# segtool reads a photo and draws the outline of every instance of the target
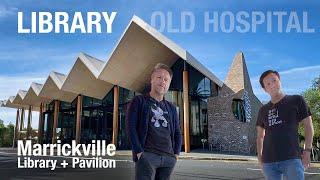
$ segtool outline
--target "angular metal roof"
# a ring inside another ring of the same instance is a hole
[[[54,99],[69,102],[71,102],[80,94],[101,99],[112,89],[113,85],[117,85],[137,92],[141,92],[149,80],[152,69],[159,62],[172,66],[178,59],[182,59],[192,66],[211,80],[221,87],[223,84],[216,76],[198,61],[188,52],[166,37],[137,16],[133,16],[129,24],[111,54],[107,62],[104,62],[86,54],[82,53],[77,57],[75,63],[67,76],[63,74],[55,72],[51,72],[44,84],[32,83],[28,91],[19,91],[15,97],[8,100],[5,105],[13,107],[25,107],[28,105],[39,106],[40,102],[48,102]]]
[[[104,64],[104,62],[95,58],[84,53],[80,53],[80,54],[77,58],[75,63],[66,78],[61,88],[64,91],[71,92],[76,94],[80,94],[100,99],[103,99],[107,93],[113,88],[113,84],[107,82],[102,80],[98,79],[98,76]]]
[[[24,104],[35,106],[40,106],[41,103],[47,103],[51,101],[51,99],[38,96],[43,86],[42,84],[35,83],[33,82],[28,90],[26,95],[23,100]]]
[[[153,68],[159,62],[166,64],[170,67],[175,63],[177,59],[181,58],[221,87],[224,84],[219,79],[204,66],[195,59],[192,55],[149,25],[136,16],[134,16],[119,41],[102,70],[98,78],[106,81],[134,91],[141,92],[147,82],[149,82],[149,78]]]
[[[56,72],[51,72],[47,79],[46,80],[38,96],[49,99],[54,99],[68,102],[72,102],[77,96],[78,95],[74,93],[61,90],[62,85],[66,78],[66,75]]]

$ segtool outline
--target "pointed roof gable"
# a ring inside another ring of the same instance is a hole
[[[245,55],[241,52],[239,52],[234,58],[231,66],[227,75],[224,83],[235,92],[237,92],[243,89],[244,89],[249,92],[253,92],[251,84],[249,75],[246,64],[244,56]]]
[[[77,96],[77,94],[72,93],[61,90],[61,88],[66,78],[66,75],[56,72],[52,71],[54,72],[51,72],[44,84],[39,94],[40,97],[51,99],[54,99],[68,102],[72,102]]]
[[[28,105],[36,106],[40,106],[41,103],[46,103],[50,102],[50,99],[46,98],[45,98],[38,96],[43,86],[43,84],[41,84],[33,82],[30,87],[24,99],[24,103]]]
[[[62,91],[70,92],[100,99],[103,99],[108,92],[113,88],[113,84],[107,82],[102,80],[98,79],[97,78],[104,64],[104,62],[97,59],[84,53],[80,53],[80,55],[78,56],[74,65],[68,74],[61,88]]]

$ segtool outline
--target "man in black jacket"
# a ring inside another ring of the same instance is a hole
[[[163,64],[159,63],[154,68],[151,75],[151,91],[146,95],[136,96],[130,104],[126,116],[126,122],[128,134],[132,145],[133,160],[135,161],[135,178],[140,180],[163,179],[170,179],[173,170],[180,152],[182,142],[179,121],[177,114],[176,107],[171,103],[165,100],[164,96],[167,92],[169,88],[173,74],[170,68]]]

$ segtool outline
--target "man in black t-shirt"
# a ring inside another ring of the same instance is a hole
[[[258,159],[266,179],[281,179],[283,175],[288,179],[304,179],[304,168],[307,169],[310,165],[310,155],[312,146],[313,132],[314,134],[310,110],[301,95],[285,95],[281,89],[280,75],[277,71],[269,70],[261,74],[260,83],[263,89],[270,95],[271,99],[267,104],[260,108],[256,125],[257,127],[257,149]],[[305,134],[305,142],[302,154],[299,146],[298,133],[298,127],[300,122],[303,123]]]
[[[128,135],[132,146],[132,153],[135,164],[135,179],[140,180],[150,180],[157,179],[166,180],[170,179],[172,173],[181,149],[182,140],[178,116],[176,107],[171,103],[164,99],[164,97],[168,90],[173,75],[171,69],[165,65],[160,63],[155,66],[153,71],[151,74],[151,89],[148,94],[136,96],[131,102],[128,108],[126,116],[126,123]]]

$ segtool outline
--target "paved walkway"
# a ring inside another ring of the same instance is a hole
[[[204,160],[216,160],[243,161],[257,161],[257,159],[255,156],[237,155],[228,154],[224,154],[213,152],[206,150],[198,149],[200,150],[193,150],[192,152],[188,153],[181,152],[179,159],[185,159]],[[131,150],[117,150],[116,153],[116,155],[123,156],[132,156]],[[18,149],[14,148],[0,148],[0,152],[12,153],[16,153]]]
[[[255,156],[244,155],[226,154],[219,153],[215,152],[199,150],[194,150],[193,152],[187,153],[181,152],[179,158],[180,159],[184,159],[203,160],[218,160],[237,161],[257,161],[257,157]],[[130,150],[118,150],[116,154],[122,156],[130,156],[132,155]]]
[[[183,159],[200,160],[215,160],[234,161],[244,161],[257,162],[257,157],[252,155],[243,155],[229,154],[225,154],[214,152],[213,152],[206,150],[198,149],[200,150],[193,150],[192,152],[188,153],[181,152],[179,159]],[[132,157],[131,150],[117,150],[115,155],[122,156],[127,156]],[[17,149],[15,148],[0,148],[0,153],[17,153]],[[316,164],[318,168],[319,166],[320,168],[320,162],[313,162],[313,164]]]

